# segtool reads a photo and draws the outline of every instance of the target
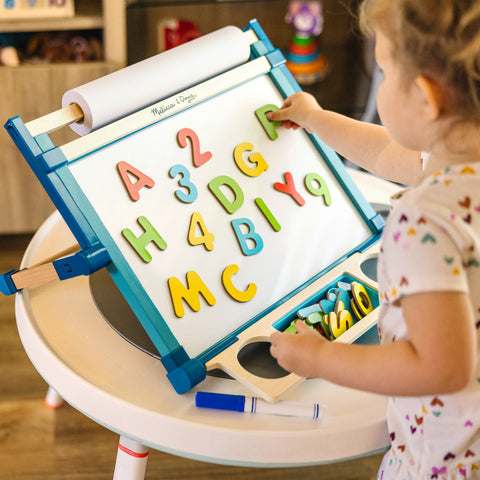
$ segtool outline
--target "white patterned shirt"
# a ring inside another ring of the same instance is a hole
[[[476,329],[480,344],[480,208],[480,163],[448,168],[401,192],[392,199],[392,209],[385,226],[378,262],[378,276],[380,303],[379,330],[382,343],[409,338],[401,308],[394,302],[403,296],[422,292],[447,291],[467,292],[470,296],[475,314]],[[477,367],[475,377],[467,388],[454,394],[419,397],[396,397],[389,400],[387,416],[391,443],[391,448],[385,457],[378,475],[382,479],[453,479],[480,478],[480,352],[477,352]],[[444,328],[455,329],[455,317]]]

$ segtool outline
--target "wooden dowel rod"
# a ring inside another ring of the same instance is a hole
[[[80,120],[84,117],[83,112],[77,104],[73,104],[36,119],[27,123],[26,126],[30,133],[34,137],[42,133],[49,133]]]
[[[80,246],[77,243],[67,248],[27,268],[12,274],[11,279],[18,290],[28,287],[34,287],[59,278],[54,266],[52,262],[59,259],[75,253],[80,250]]]
[[[58,275],[52,263],[48,263],[48,264],[31,267],[13,274],[11,278],[18,290],[28,287],[34,287],[50,281],[58,279]]]
[[[246,31],[245,30],[244,34],[247,38],[250,45],[258,41],[259,40],[254,30],[250,29]]]
[[[76,251],[80,251],[80,247],[78,243],[75,244],[49,257],[44,259],[41,261],[34,264],[27,268],[32,268],[49,263],[50,263],[61,258],[72,254],[78,252]]]

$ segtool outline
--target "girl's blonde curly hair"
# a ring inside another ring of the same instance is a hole
[[[471,121],[480,124],[480,0],[364,0],[360,7],[360,27],[365,33],[372,34],[377,27],[391,40],[394,55],[405,69],[406,76],[412,78],[421,75],[436,81],[442,89],[445,113],[453,115],[463,120]]]

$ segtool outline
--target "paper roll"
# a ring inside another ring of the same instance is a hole
[[[62,99],[62,106],[65,107],[73,103],[78,104],[85,115],[82,121],[70,125],[73,130],[80,135],[84,135],[109,123],[221,73],[246,62],[250,55],[249,41],[240,28],[228,26],[181,45],[66,92]]]

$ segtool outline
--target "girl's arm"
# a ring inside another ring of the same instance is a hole
[[[380,177],[408,185],[418,182],[422,175],[421,153],[405,149],[392,140],[383,127],[355,120],[331,111],[323,110],[318,104],[313,96],[304,92],[299,92],[287,98],[280,110],[268,114],[268,118],[272,121],[283,121],[284,127],[296,129],[302,127],[311,133],[315,133],[329,146],[345,158]]]
[[[477,346],[475,322],[468,294],[456,292],[433,292],[406,296],[400,301],[407,324],[410,340],[401,340],[387,344],[370,346],[330,342],[301,322],[297,322],[297,335],[275,332],[271,337],[271,353],[283,368],[308,378],[319,377],[340,385],[390,396],[416,396],[456,392],[465,387],[471,379],[474,372]]]

